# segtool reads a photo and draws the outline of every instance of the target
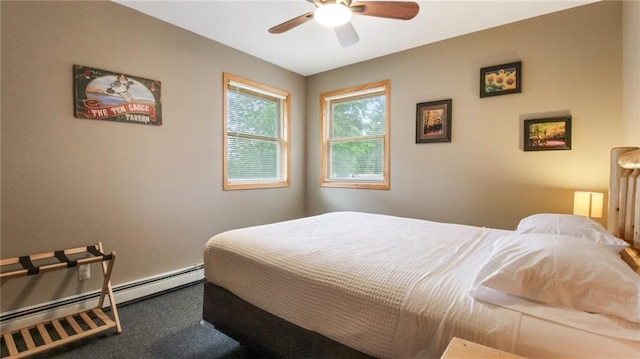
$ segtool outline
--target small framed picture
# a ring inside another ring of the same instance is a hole
[[[447,142],[451,142],[452,104],[452,99],[418,103],[416,113],[416,143]]]
[[[562,150],[571,150],[571,116],[564,116],[564,117],[524,120],[524,151]]]
[[[481,68],[480,73],[480,98],[516,93],[520,93],[522,86],[522,65],[520,61],[506,64],[493,66],[489,67]]]

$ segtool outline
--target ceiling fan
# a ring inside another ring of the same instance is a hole
[[[269,29],[269,32],[275,34],[283,33],[312,19],[313,19],[326,26],[333,27],[339,41],[342,46],[349,46],[358,42],[359,37],[353,25],[350,23],[351,15],[362,15],[385,18],[403,20],[410,20],[418,14],[419,6],[416,2],[408,1],[359,1],[352,3],[352,0],[306,0],[316,6],[316,10],[293,18]]]

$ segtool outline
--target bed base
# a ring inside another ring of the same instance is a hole
[[[213,325],[216,329],[237,341],[255,357],[266,358],[372,358],[372,357],[343,345],[312,331],[307,330],[273,315],[241,299],[225,289],[208,282],[204,282],[203,319]]]

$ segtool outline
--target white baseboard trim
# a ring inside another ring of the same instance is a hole
[[[97,306],[100,290],[96,290],[78,295],[64,298],[0,314],[0,326],[3,333],[15,330],[41,322],[58,318]],[[204,276],[203,264],[193,266],[122,284],[113,287],[115,301],[117,305],[149,296],[178,287],[203,280]]]

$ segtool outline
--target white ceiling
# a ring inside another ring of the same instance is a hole
[[[118,3],[285,68],[302,75],[306,76],[461,35],[594,2],[599,0],[511,0],[505,1],[441,0],[419,1],[420,11],[414,19],[406,21],[363,16],[353,16],[352,23],[360,38],[358,43],[349,47],[341,47],[332,29],[324,27],[312,20],[282,34],[269,34],[268,29],[294,17],[314,10],[314,5],[304,0],[252,0],[201,0],[197,1],[155,0],[112,0]]]

